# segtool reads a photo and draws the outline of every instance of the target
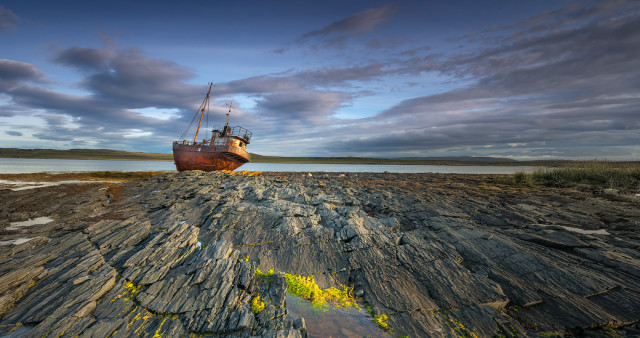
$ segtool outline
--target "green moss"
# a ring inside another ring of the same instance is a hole
[[[265,242],[254,243],[246,244],[241,244],[240,247],[247,247],[256,246],[260,246],[276,242],[274,241],[267,241]]]
[[[255,295],[251,301],[251,312],[255,314],[258,314],[263,311],[265,306],[264,302],[260,300],[260,296],[259,295]]]
[[[313,275],[308,276],[293,274],[285,274],[289,293],[307,300],[311,301],[312,305],[319,307],[330,305],[338,307],[347,307],[360,308],[352,294],[353,288],[344,285],[340,285],[342,289],[331,287],[322,290],[317,284]],[[262,280],[268,280],[270,283],[270,278],[276,273],[272,267],[267,273],[263,272],[258,268],[256,271],[256,277]]]
[[[239,221],[239,217],[238,219],[235,219],[231,225],[227,227],[226,231],[227,230],[231,230],[234,229]]]
[[[383,330],[388,331],[392,331],[393,329],[389,327],[388,322],[387,324],[388,318],[389,317],[385,314],[382,314],[378,315],[374,315],[373,322],[377,325]]]
[[[376,315],[373,313],[373,309],[368,305],[366,305],[366,309],[373,317],[372,321],[382,330],[386,331],[387,332],[393,332],[394,329],[388,325],[388,315],[384,314]]]
[[[320,289],[315,280],[313,275],[307,276],[291,274],[285,274],[288,286],[288,291],[292,294],[311,301],[314,306],[325,306],[328,304],[338,307],[350,307],[359,308],[357,303],[351,293],[352,293],[353,288],[341,284],[342,290],[332,287],[325,289]]]
[[[450,317],[447,311],[443,311],[438,313],[445,319],[445,323],[454,330],[459,337],[478,338],[476,334],[471,330],[467,328],[459,321],[454,317]]]
[[[137,285],[136,285],[130,281],[128,281],[125,283],[125,287],[129,292],[132,298],[136,298],[135,297],[141,290],[141,286]]]
[[[259,268],[256,268],[256,277],[264,279],[272,276],[275,274],[274,270],[272,267],[267,273],[263,273]]]
[[[168,318],[166,316],[161,323],[158,328],[154,333],[153,338],[162,338],[164,335],[167,329],[166,329],[163,331],[161,331],[162,328]]]

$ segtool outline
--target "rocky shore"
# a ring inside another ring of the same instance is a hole
[[[0,205],[0,336],[12,333],[31,337],[60,335],[85,337],[179,335],[302,337],[319,333],[307,332],[304,320],[291,318],[286,307],[287,282],[282,274],[275,274],[270,283],[258,283],[255,269],[313,275],[321,288],[343,285],[354,286],[356,295],[378,315],[388,315],[389,335],[414,337],[571,335],[600,330],[614,330],[621,335],[640,335],[640,211],[638,199],[600,195],[564,189],[513,188],[503,184],[498,176],[419,174],[328,174],[266,173],[254,176],[224,173],[189,172],[161,175],[121,184],[69,184],[17,191],[2,189]],[[48,223],[16,227],[15,222],[48,216]],[[259,295],[266,305],[259,313],[252,312],[251,300]]]

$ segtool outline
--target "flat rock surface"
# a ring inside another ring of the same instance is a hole
[[[636,198],[613,199],[574,190],[543,188],[517,189],[503,185],[499,176],[424,174],[322,174],[270,173],[254,176],[220,173],[187,172],[162,175],[118,185],[96,184],[54,186],[22,191],[3,190],[0,202],[0,336],[16,331],[27,336],[72,335],[84,336],[187,335],[303,337],[307,334],[303,325],[296,325],[285,308],[286,280],[277,277],[267,289],[256,282],[255,269],[313,275],[321,288],[350,285],[375,314],[386,314],[394,336],[453,336],[538,335],[552,332],[574,334],[603,327],[621,328],[631,335],[640,319],[640,209]],[[10,223],[48,216],[53,222],[8,230]],[[259,295],[268,304],[260,314],[251,313],[250,300]]]

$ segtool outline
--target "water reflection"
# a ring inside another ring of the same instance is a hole
[[[311,303],[298,297],[287,294],[286,298],[289,315],[291,319],[295,319],[304,317],[309,337],[390,337],[380,329],[371,321],[371,316],[365,311],[351,308],[319,307],[313,307]]]

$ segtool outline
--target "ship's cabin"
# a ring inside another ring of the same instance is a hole
[[[246,149],[247,144],[249,144],[253,133],[242,127],[232,127],[226,126],[222,128],[216,128],[212,130],[212,139],[204,139],[200,142],[192,142],[186,139],[179,142],[185,145],[206,145],[227,146],[231,146],[243,149]],[[178,141],[174,141],[174,144],[178,144]]]
[[[212,131],[213,138],[211,143],[215,145],[228,145],[240,148],[245,149],[247,144],[249,144],[252,136],[252,132],[244,128],[236,126],[237,127],[231,127],[226,125],[223,127],[214,128]]]

